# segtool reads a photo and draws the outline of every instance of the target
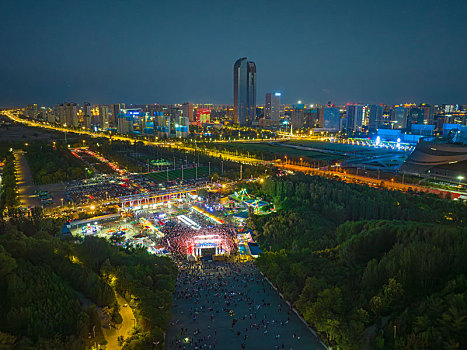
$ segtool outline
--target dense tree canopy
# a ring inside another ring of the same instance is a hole
[[[327,343],[346,349],[377,348],[391,349],[395,348],[452,349],[467,347],[467,258],[467,229],[463,226],[467,219],[467,209],[465,204],[440,199],[433,196],[403,193],[348,184],[319,177],[301,176],[269,178],[261,188],[262,194],[281,208],[278,212],[268,216],[250,216],[249,224],[258,240],[267,251],[256,261],[259,267],[296,307]]]
[[[19,215],[10,218],[9,222],[0,222],[0,314],[0,347],[7,349],[20,348],[55,349],[85,349],[96,339],[89,339],[88,334],[94,334],[93,327],[97,326],[96,333],[100,336],[100,322],[96,307],[107,307],[111,312],[112,318],[121,321],[115,296],[116,292],[125,297],[133,309],[139,326],[134,336],[127,341],[126,348],[131,349],[158,342],[163,346],[163,334],[168,325],[177,268],[170,259],[155,257],[142,250],[130,251],[113,246],[104,240],[90,237],[79,243],[65,241],[55,237],[60,230],[63,221],[43,218],[40,210],[33,210],[29,218]],[[95,304],[86,307],[90,303]]]

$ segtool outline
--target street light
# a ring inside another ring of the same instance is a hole
[[[465,179],[464,178],[464,176],[460,176],[462,175],[458,176],[457,178],[459,181],[459,187],[460,185],[461,180]]]

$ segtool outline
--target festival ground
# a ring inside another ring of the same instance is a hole
[[[319,340],[280,297],[258,271],[253,263],[237,263],[204,262],[192,264],[181,263],[177,284],[174,305],[172,311],[173,317],[166,338],[166,349],[268,349],[311,349],[325,349]]]

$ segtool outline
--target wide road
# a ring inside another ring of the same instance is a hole
[[[269,350],[273,349],[302,350],[326,349],[321,342],[280,297],[279,295],[263,277],[252,263],[240,263],[207,262],[193,265],[183,264],[180,269],[172,312],[173,316],[166,338],[166,349],[218,349],[227,350],[240,349]]]
[[[371,186],[378,187],[381,181],[370,177],[345,174],[338,172],[330,171],[326,171],[308,166],[287,164],[280,162],[265,162],[259,159],[242,155],[231,154],[215,150],[203,149],[190,145],[186,145],[180,142],[172,143],[145,141],[138,140],[122,135],[111,135],[103,133],[95,133],[85,130],[71,130],[66,128],[43,124],[20,118],[10,111],[1,112],[18,123],[22,123],[26,125],[66,132],[70,132],[88,135],[94,137],[102,137],[131,142],[140,141],[146,145],[162,147],[173,147],[181,150],[190,151],[198,150],[209,156],[252,165],[272,165],[281,168],[293,171],[300,171],[321,176],[337,176],[343,181],[353,183],[357,182]],[[393,181],[385,181],[383,185],[387,188],[394,190],[407,191],[409,188],[414,191],[434,193],[440,195],[446,195],[452,198],[456,198],[465,193],[461,192],[439,189],[417,185],[406,184]]]
[[[388,189],[406,192],[410,190],[418,192],[432,193],[438,195],[446,195],[452,198],[450,199],[456,198],[465,193],[463,192],[439,189],[417,185],[377,179],[365,176],[349,174],[338,171],[326,170],[318,169],[307,166],[303,166],[286,163],[279,164],[275,164],[283,169],[297,172],[301,172],[315,175],[333,177],[339,178],[342,181],[350,183],[356,183],[365,184],[374,187],[383,187]]]

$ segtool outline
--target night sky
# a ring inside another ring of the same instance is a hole
[[[233,104],[233,63],[242,56],[257,63],[257,104],[263,104],[265,92],[282,91],[282,103],[292,103],[301,100],[307,103],[345,102],[378,103],[425,102],[434,104],[449,103],[467,104],[467,0],[385,0],[361,1],[357,0],[259,1],[248,0],[186,1],[98,1],[84,1],[0,0],[0,107],[33,103],[52,105],[64,101],[100,103],[181,103],[185,101]]]

